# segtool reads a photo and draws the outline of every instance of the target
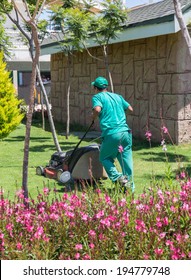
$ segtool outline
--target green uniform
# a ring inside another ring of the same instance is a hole
[[[127,102],[126,102],[122,96],[115,93],[108,92],[102,91],[92,97],[92,104],[94,109],[97,105],[101,107],[101,112],[99,113],[100,129],[101,127],[102,144],[100,150],[100,160],[104,167],[110,179],[114,182],[123,175],[127,176],[128,180],[132,182],[132,189],[134,189],[133,178],[133,171],[132,148],[132,135],[131,131],[126,122],[125,110],[131,105]],[[117,158],[120,164],[122,169],[122,173],[117,170],[114,164],[115,157]],[[119,146],[123,146],[123,151],[119,153]]]

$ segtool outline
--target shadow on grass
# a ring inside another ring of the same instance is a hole
[[[45,145],[40,145],[30,146],[30,152],[45,152],[52,151],[52,153],[57,152],[56,147],[55,148],[54,144],[49,144],[51,145],[43,144]],[[76,144],[76,143],[73,142],[63,143],[61,141],[60,145],[62,152],[67,152],[65,151],[73,150],[75,148]]]
[[[6,142],[4,141],[10,142],[19,142],[19,141],[23,142],[25,139],[25,137],[23,136],[13,136],[15,137],[8,138],[3,141]],[[43,141],[49,141],[52,139],[49,137],[30,137],[30,141],[34,141],[38,142]]]
[[[175,162],[190,162],[190,157],[186,156],[182,154],[176,154],[168,152],[167,154],[167,158],[164,153],[165,152],[157,152],[159,151],[153,152],[154,151],[150,152],[144,152],[139,154],[144,157],[142,159],[142,160],[152,162],[150,161],[157,162],[166,162],[166,161],[170,163]],[[148,157],[149,156],[151,157]]]

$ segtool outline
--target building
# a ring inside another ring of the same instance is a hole
[[[129,12],[129,16],[127,25],[117,39],[112,41],[109,47],[109,58],[115,92],[121,93],[129,102],[134,107],[134,111],[132,115],[128,115],[128,123],[133,132],[133,136],[141,139],[145,139],[145,133],[148,128],[152,132],[152,141],[161,141],[161,126],[165,125],[168,129],[174,143],[180,143],[191,142],[191,60],[188,54],[188,49],[181,32],[176,17],[172,0],[164,0],[157,3],[142,6]],[[85,51],[82,53],[76,53],[73,61],[72,70],[72,81],[70,102],[71,118],[71,123],[78,123],[82,125],[88,125],[91,120],[91,99],[92,89],[90,85],[93,80],[98,76],[106,76],[104,63],[92,58]],[[42,54],[51,54],[51,79],[52,83],[51,96],[52,111],[55,120],[66,122],[67,69],[66,58],[62,52],[58,43],[51,39],[42,45]],[[191,0],[181,0],[183,16],[190,31],[191,28]],[[92,41],[89,50],[95,57],[102,58],[102,52]]]

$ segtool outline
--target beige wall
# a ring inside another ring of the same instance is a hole
[[[156,37],[128,42],[113,44],[109,46],[109,58],[115,92],[122,94],[126,99],[134,108],[133,115],[128,114],[127,118],[129,126],[133,129],[133,136],[144,139],[145,132],[148,126],[153,135],[153,140],[161,141],[161,133],[160,128],[162,124],[161,118],[169,130],[174,143],[191,142],[191,59],[189,58],[188,51],[185,45],[180,32],[179,33],[165,36]],[[71,74],[71,94],[70,99],[71,123],[78,123],[82,125],[89,125],[91,121],[91,99],[93,90],[89,84],[98,76],[106,76],[106,73],[100,48],[91,48],[90,51],[92,55],[97,57],[98,59],[89,56],[85,51],[82,53],[76,53],[73,59]],[[51,60],[51,78],[52,82],[51,97],[54,119],[66,123],[66,105],[67,83],[67,66],[66,57],[61,53],[52,55]],[[99,129],[98,122],[96,127]]]

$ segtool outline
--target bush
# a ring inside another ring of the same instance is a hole
[[[6,63],[3,62],[3,55],[0,51],[0,78],[1,76],[0,85],[0,139],[4,138],[20,124],[22,119],[23,119],[23,115],[20,110],[19,107],[22,101],[19,101],[15,95],[15,89],[10,77],[8,76],[10,75],[8,71],[6,71]]]
[[[144,192],[135,200],[132,195],[127,193],[124,195],[116,189],[109,192],[111,193],[104,193],[99,189],[94,190],[90,187],[88,190],[81,193],[64,193],[62,198],[55,189],[55,197],[51,202],[49,197],[52,190],[45,187],[43,193],[39,193],[36,202],[32,199],[28,200],[24,200],[22,190],[17,194],[15,202],[4,199],[2,191],[0,203],[1,211],[0,250],[1,254],[1,259],[33,259],[37,260],[44,259],[60,259],[105,260],[118,259],[141,260],[147,259],[154,260],[186,260],[191,258],[191,244],[190,240],[191,232],[191,180],[185,181],[181,180],[178,186],[171,191],[166,187],[160,187],[150,188]]]

